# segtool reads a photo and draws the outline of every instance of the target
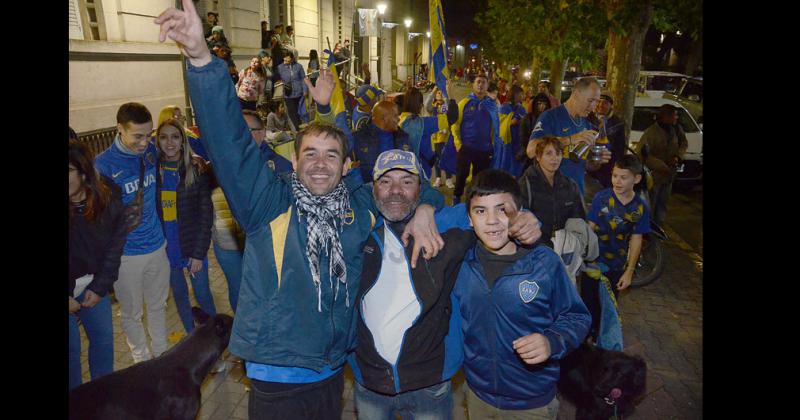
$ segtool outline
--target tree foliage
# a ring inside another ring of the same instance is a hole
[[[604,12],[599,0],[539,0],[535,1],[517,0],[489,0],[486,10],[475,17],[483,35],[484,43],[489,49],[486,53],[500,61],[511,63],[530,63],[533,57],[539,57],[547,61],[568,59],[573,62],[595,63],[598,57],[597,50],[603,46],[607,33],[607,24]]]
[[[610,31],[626,37],[636,18],[641,15],[645,2],[634,0],[486,0],[484,11],[476,16],[475,20],[480,29],[478,38],[487,55],[497,61],[519,64],[528,64],[535,56],[547,62],[566,59],[585,68],[597,68]],[[653,25],[660,31],[673,33],[681,30],[683,36],[696,40],[702,36],[702,0],[654,0],[653,5]]]
[[[654,0],[653,23],[654,27],[661,32],[670,33],[675,33],[679,31],[692,41],[700,39],[702,35],[702,25],[703,21],[702,0]]]

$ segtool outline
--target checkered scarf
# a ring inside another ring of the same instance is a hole
[[[329,256],[329,280],[332,291],[335,276],[337,280],[334,301],[338,295],[339,285],[344,283],[346,294],[346,305],[349,306],[349,294],[347,290],[346,271],[339,234],[342,228],[341,218],[350,207],[349,202],[349,194],[343,183],[339,183],[333,191],[323,196],[315,196],[299,181],[296,172],[291,174],[292,188],[299,216],[305,216],[307,221],[307,254],[313,281],[318,293],[318,311],[321,311],[321,297],[319,261],[319,252],[322,248]]]

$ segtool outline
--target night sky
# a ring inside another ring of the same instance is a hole
[[[468,37],[469,34],[477,29],[473,20],[475,15],[486,7],[487,0],[442,0],[442,6],[444,10],[446,31],[448,36],[459,37]]]

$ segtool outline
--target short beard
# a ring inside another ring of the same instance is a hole
[[[384,208],[383,203],[377,197],[373,190],[373,195],[376,206],[384,218],[385,219],[390,222],[400,222],[405,220],[409,218],[409,216],[414,214],[415,210],[419,203],[419,199],[415,201],[410,203],[409,210],[406,214],[399,218],[393,218],[389,216],[387,212]]]

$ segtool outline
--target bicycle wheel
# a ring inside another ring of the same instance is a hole
[[[642,249],[631,283],[631,287],[640,287],[650,284],[658,278],[663,270],[665,257],[663,248],[660,239],[651,235],[645,235],[643,239]]]

